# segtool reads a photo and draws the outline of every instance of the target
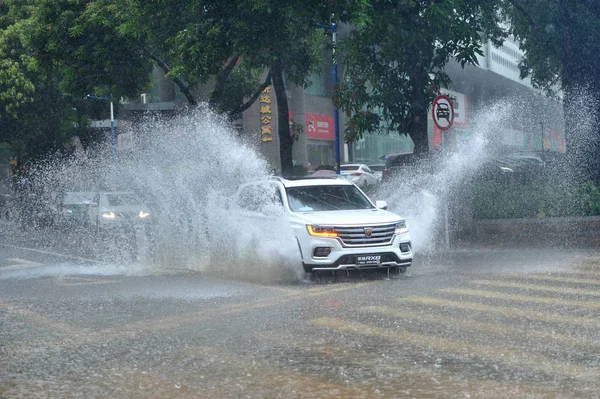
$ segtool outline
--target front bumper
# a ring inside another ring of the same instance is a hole
[[[385,245],[371,246],[344,246],[338,238],[319,238],[308,236],[298,237],[298,242],[302,256],[303,263],[305,271],[318,271],[356,269],[364,269],[398,267],[409,267],[412,263],[413,256],[411,239],[409,233],[395,235],[391,243]],[[331,251],[327,257],[314,257],[315,248],[329,247]],[[359,258],[366,256],[379,256],[377,263],[364,264]],[[400,247],[402,243],[405,250],[408,243],[408,250],[403,252]]]
[[[104,218],[100,215],[99,224],[100,228],[109,230],[114,229],[120,229],[125,227],[138,226],[143,226],[151,223],[150,217],[145,218],[141,218],[136,216],[124,216],[118,215],[113,219]]]

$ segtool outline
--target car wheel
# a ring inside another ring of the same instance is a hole
[[[312,273],[313,269],[313,267],[304,263],[302,263],[305,273]]]

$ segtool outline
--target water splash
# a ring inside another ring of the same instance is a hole
[[[53,247],[60,246],[69,251],[104,261],[127,262],[135,266],[141,264],[154,268],[158,265],[166,269],[184,269],[215,273],[225,276],[241,275],[250,278],[268,279],[298,275],[301,265],[298,259],[293,260],[297,250],[283,215],[273,215],[270,231],[278,233],[264,240],[264,225],[243,222],[242,217],[226,207],[228,199],[242,183],[268,178],[270,168],[267,162],[251,144],[243,139],[226,120],[212,113],[204,106],[184,116],[171,119],[149,118],[143,121],[141,130],[136,134],[136,149],[128,154],[119,154],[117,162],[113,165],[107,145],[87,152],[86,158],[66,158],[56,156],[36,166],[31,175],[32,186],[41,200],[58,208],[57,194],[72,191],[135,191],[151,211],[152,225],[136,229],[136,259],[128,260],[129,248],[121,248],[116,244],[131,241],[127,235],[111,235],[110,240],[105,240],[92,228],[50,233],[56,226],[48,220],[48,226],[21,220],[27,236],[38,234],[51,241],[47,244]],[[228,229],[230,240],[226,242],[227,256],[211,254],[210,242],[224,226]],[[23,215],[33,210],[28,206]]]
[[[469,201],[468,190],[464,190],[479,167],[497,151],[497,143],[501,142],[502,129],[500,128],[519,108],[518,101],[507,101],[495,102],[486,112],[476,113],[471,117],[471,134],[460,142],[447,143],[429,158],[409,173],[396,175],[373,194],[374,198],[387,200],[389,209],[405,218],[410,228],[415,252],[417,256],[433,252],[445,247],[445,232],[446,212],[454,214],[454,220],[448,220],[453,230],[459,229],[460,218],[469,218],[473,215],[460,213],[470,208],[466,206],[451,210],[447,209],[461,200]]]

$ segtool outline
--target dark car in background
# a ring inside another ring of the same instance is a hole
[[[399,183],[407,183],[413,181],[415,176],[432,175],[437,171],[440,159],[436,154],[432,153],[419,154],[407,153],[395,153],[387,155],[386,163],[382,171],[381,184],[387,184],[393,181]]]
[[[388,155],[382,171],[381,182],[384,183],[388,182],[396,177],[413,175],[416,168],[416,163],[417,157],[412,153],[395,153]]]

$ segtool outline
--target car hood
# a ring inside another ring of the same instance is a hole
[[[106,211],[118,213],[127,213],[136,212],[143,211],[141,210],[147,211],[148,208],[143,205],[127,205],[125,206],[116,206],[108,207],[104,210]]]
[[[391,212],[379,209],[366,209],[364,210],[347,210],[331,211],[309,212],[294,212],[293,218],[302,223],[324,225],[360,225],[381,224],[398,222],[405,219]]]

